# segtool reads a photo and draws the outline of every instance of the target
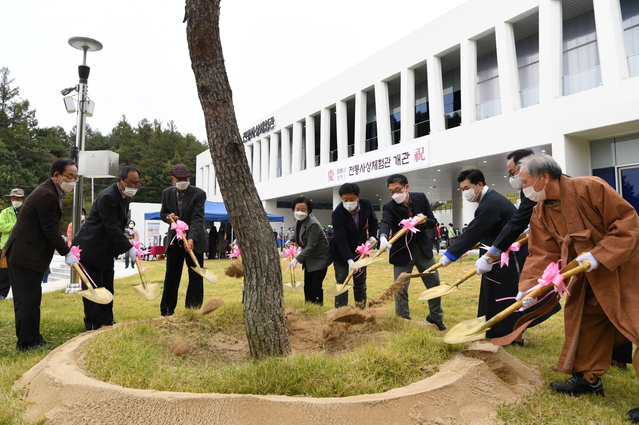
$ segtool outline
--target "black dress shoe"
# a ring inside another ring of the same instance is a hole
[[[629,419],[630,417],[631,422],[635,423],[639,423],[639,407],[637,408],[635,408],[628,411]]]
[[[575,396],[583,394],[596,394],[604,397],[604,392],[602,380],[599,377],[593,385],[584,378],[582,373],[573,373],[571,377],[566,382],[552,382],[550,385],[555,391]]]
[[[40,344],[48,344],[53,342],[48,340],[43,337],[42,337],[40,341]]]
[[[427,317],[426,322],[433,324],[437,327],[439,331],[446,331],[447,329],[447,328],[443,323],[442,321],[430,321]]]
[[[18,350],[22,352],[33,351],[45,351],[45,348],[38,344],[35,345],[23,347],[18,347]]]

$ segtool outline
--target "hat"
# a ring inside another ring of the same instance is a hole
[[[10,197],[19,197],[23,198],[25,197],[24,192],[22,189],[16,188],[14,189],[12,189],[9,195],[5,195],[5,196]]]
[[[190,171],[185,164],[177,164],[172,167],[172,169],[170,175],[175,177],[179,179],[184,178],[190,177],[191,173]]]

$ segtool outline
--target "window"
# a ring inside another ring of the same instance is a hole
[[[443,73],[443,84],[444,110],[446,122],[446,129],[454,128],[461,124],[461,97],[460,74],[460,68],[459,67]]]
[[[375,93],[374,88],[366,93],[367,94],[366,121],[365,149],[365,152],[376,150],[378,147],[376,118]]]
[[[620,3],[623,23],[625,43],[630,75],[632,77],[639,75],[639,3],[635,0],[621,0]]]
[[[428,91],[427,70],[425,65],[415,69],[415,124],[414,137],[417,138],[430,134],[430,119],[429,114]]]
[[[521,102],[523,108],[539,103],[539,39],[538,34],[536,34],[516,42],[516,49],[519,79]]]
[[[587,12],[563,22],[563,95],[569,95],[596,87],[601,84],[601,76],[594,16],[594,11],[591,10]]]
[[[401,97],[400,78],[396,78],[388,82],[390,121],[391,140],[391,144],[399,144],[401,137]]]

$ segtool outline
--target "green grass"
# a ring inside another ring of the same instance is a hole
[[[150,321],[159,316],[159,300],[145,301],[136,296],[130,286],[139,283],[137,275],[116,281],[115,306],[115,321],[137,323],[101,335],[87,345],[87,367],[105,380],[128,383],[134,387],[178,391],[268,394],[304,394],[317,397],[340,396],[382,391],[411,382],[436,372],[436,366],[446,360],[451,352],[464,347],[444,345],[438,332],[421,330],[392,317],[392,301],[386,320],[377,326],[390,335],[382,341],[364,341],[358,347],[333,356],[325,355],[321,349],[308,354],[298,354],[282,359],[228,363],[214,351],[210,338],[225,335],[227,344],[237,335],[238,344],[244,343],[240,280],[225,277],[223,272],[230,260],[212,260],[206,264],[219,278],[218,284],[205,284],[205,298],[220,297],[227,303],[214,313],[203,317],[182,311],[186,287],[182,284],[176,317],[169,320]],[[550,366],[556,363],[563,341],[563,311],[528,332],[525,347],[507,347],[507,351],[527,363],[539,366],[545,387],[517,404],[500,407],[499,417],[507,424],[627,424],[626,411],[639,405],[639,387],[632,367],[624,371],[612,368],[604,377],[605,398],[590,396],[575,398],[556,394],[547,387],[551,381],[567,379],[565,375],[551,371]],[[12,384],[26,371],[41,360],[47,353],[20,353],[15,350],[15,333],[12,300],[2,300],[0,304],[0,424],[22,424],[23,403],[19,394],[11,392]],[[84,331],[81,296],[56,293],[43,294],[41,330],[53,349]],[[449,328],[459,322],[476,316],[476,301],[479,290],[479,279],[475,276],[461,286],[461,290],[442,299],[446,324]],[[392,267],[384,260],[369,267],[368,299],[378,297],[392,281]],[[285,293],[285,305],[297,310],[299,315],[321,319],[332,306],[332,298],[322,307],[304,304],[303,292]],[[416,300],[424,288],[420,280],[413,280],[409,289],[411,313],[414,320],[423,320],[427,313],[427,304]],[[442,280],[451,283],[466,272],[475,263],[472,256],[442,270]],[[146,262],[148,282],[162,282],[164,274],[164,262]],[[194,355],[176,356],[171,354],[172,344],[176,334],[187,340]],[[331,267],[323,286],[334,284],[334,275]],[[92,353],[109,354],[104,362]]]

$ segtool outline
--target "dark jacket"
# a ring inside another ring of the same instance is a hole
[[[79,246],[82,251],[80,255],[82,262],[86,262],[104,270],[112,269],[114,258],[130,249],[132,245],[129,239],[123,233],[128,221],[130,198],[123,196],[116,183],[99,193],[85,221],[73,241],[73,245]]]
[[[198,253],[202,253],[206,251],[208,245],[208,241],[206,237],[204,214],[204,207],[206,199],[206,193],[201,189],[190,184],[186,190],[182,202],[182,210],[178,212],[177,192],[177,188],[173,186],[166,188],[162,193],[161,219],[169,223],[166,217],[173,212],[176,216],[190,226],[186,238],[194,240],[194,251]],[[175,231],[169,228],[167,240],[165,248],[168,248],[175,235]]]
[[[331,256],[329,243],[320,223],[311,213],[304,220],[296,223],[297,230],[292,240],[298,244],[302,250],[296,258],[298,262],[304,265],[304,268],[311,272],[327,268],[331,263]]]
[[[49,266],[55,249],[62,255],[66,255],[70,251],[60,232],[61,203],[55,183],[50,178],[37,187],[27,198],[20,210],[17,221],[5,246],[8,261],[18,266],[43,274]]]
[[[402,220],[422,214],[429,218],[417,228],[421,231],[412,235],[421,248],[427,258],[432,258],[432,242],[427,234],[426,229],[435,226],[437,222],[431,209],[428,199],[424,193],[416,192],[409,192],[411,210],[403,204],[398,204],[393,200],[386,203],[383,207],[382,219],[380,225],[380,235],[385,234],[390,238],[401,229],[399,224]],[[400,266],[407,264],[411,259],[409,250],[406,242],[411,237],[409,234],[408,238],[404,237],[401,238],[393,244],[390,252],[389,263]]]
[[[498,236],[492,245],[499,249],[503,252],[507,250],[518,237],[529,225],[533,209],[537,202],[535,202],[523,195],[523,191],[521,191],[520,196],[521,201],[519,207],[508,223],[503,228]]]
[[[342,203],[338,204],[332,214],[333,240],[331,245],[333,262],[341,264],[346,264],[349,259],[353,259],[360,254],[355,253],[355,249],[360,245],[364,243],[371,237],[376,237],[378,229],[378,220],[369,199],[359,198],[359,209],[357,213],[359,219],[358,228],[355,227],[355,222],[351,213],[343,207]]]

